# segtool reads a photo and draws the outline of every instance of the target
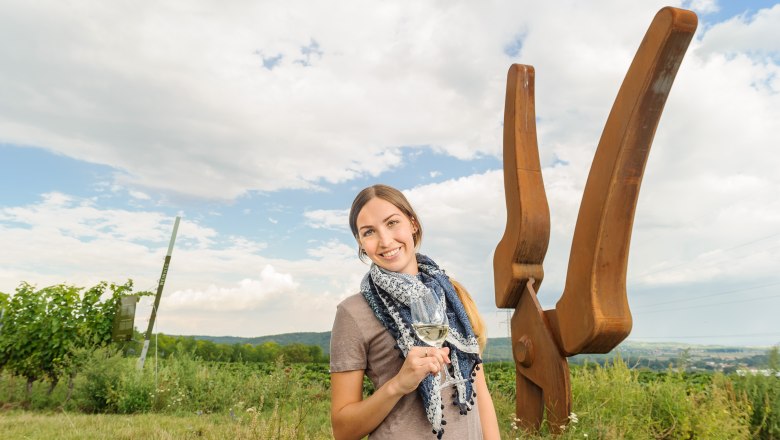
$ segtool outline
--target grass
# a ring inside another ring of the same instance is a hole
[[[331,438],[329,377],[326,364],[222,364],[203,362],[187,357],[167,360],[160,364],[157,374],[150,369],[137,373],[132,360],[105,353],[98,355],[79,375],[72,400],[65,402],[66,384],[61,382],[49,396],[47,383],[35,383],[32,396],[26,396],[23,379],[4,373],[0,375],[0,437],[10,439],[147,439],[324,439]],[[780,378],[762,376],[738,378],[714,374],[703,380],[672,371],[647,375],[629,367],[617,358],[614,363],[606,366],[593,365],[572,368],[573,409],[575,414],[559,439],[750,439],[769,440],[780,439]],[[514,421],[515,399],[514,364],[485,364],[485,370],[503,438],[552,439],[544,425],[541,433],[532,435],[518,430]]]
[[[103,439],[133,440],[138,439],[167,440],[180,439],[331,439],[329,423],[321,432],[298,432],[282,425],[276,424],[273,419],[261,420],[250,413],[236,415],[232,418],[229,414],[179,415],[155,414],[118,415],[105,414],[46,413],[13,410],[0,415],[0,431],[5,439],[49,439],[72,440]]]

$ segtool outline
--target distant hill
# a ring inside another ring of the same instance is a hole
[[[670,363],[675,363],[683,359],[690,365],[703,369],[721,369],[738,364],[749,364],[761,361],[768,348],[680,344],[682,343],[657,343],[630,341],[625,341],[610,353],[604,354],[583,354],[570,358],[570,363],[595,362],[600,363],[619,354],[630,366],[641,365],[656,369],[666,369]],[[274,342],[280,345],[287,345],[295,343],[320,346],[325,354],[329,354],[330,342],[330,332],[300,332],[249,338],[229,336],[214,336],[196,335],[191,337],[196,339],[209,340],[217,343],[258,345],[268,342]],[[489,338],[483,357],[485,362],[513,361],[509,337],[501,338]]]
[[[319,346],[322,348],[324,353],[329,354],[330,332],[300,332],[298,333],[290,333],[249,338],[230,336],[217,336],[193,335],[192,337],[196,339],[207,340],[217,343],[235,344],[236,343],[243,344],[260,345],[267,342],[274,342],[280,345],[287,345],[296,343]]]

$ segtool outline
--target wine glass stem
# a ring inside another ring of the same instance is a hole
[[[450,365],[445,364],[442,369],[440,376],[441,382],[439,387],[445,387],[453,384],[455,382],[451,376],[448,371]],[[437,348],[441,349],[444,344],[438,344]]]

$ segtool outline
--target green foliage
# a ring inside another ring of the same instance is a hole
[[[770,372],[776,375],[780,370],[780,347],[774,346],[768,351],[767,356],[767,366]]]
[[[119,353],[103,349],[95,352],[76,381],[75,401],[78,409],[85,412],[114,413],[164,412],[169,413],[193,412],[210,413],[250,407],[270,409],[267,405],[278,403],[278,409],[300,411],[314,396],[318,400],[328,399],[329,376],[326,364],[285,364],[283,360],[270,364],[215,362],[205,362],[186,355],[172,356],[166,359],[150,360],[147,368],[140,372],[136,370],[134,359],[122,358]]]
[[[328,356],[324,354],[321,347],[314,345],[306,345],[299,343],[293,343],[282,346],[274,342],[267,342],[257,345],[235,343],[231,344],[214,342],[209,340],[198,339],[188,336],[171,336],[160,334],[151,339],[150,351],[157,349],[159,356],[165,358],[172,356],[186,355],[207,361],[226,362],[275,362],[282,356],[286,362],[299,363],[324,363],[328,361]]]
[[[90,352],[89,356],[80,375],[76,378],[74,402],[79,409],[87,413],[105,412],[111,410],[115,413],[123,391],[122,382],[128,371],[126,359],[112,350],[103,348]]]
[[[74,401],[64,407],[86,412],[131,414],[156,413],[183,416],[196,414],[225,416],[232,425],[232,432],[221,436],[233,438],[329,438],[329,375],[326,363],[288,363],[283,357],[272,363],[238,362],[206,362],[185,354],[176,354],[164,359],[148,359],[147,368],[140,373],[135,367],[135,359],[124,358],[109,348],[91,352],[76,382]],[[776,439],[780,397],[779,378],[768,376],[736,376],[687,374],[674,370],[663,372],[649,372],[632,369],[619,359],[608,365],[591,365],[572,367],[573,409],[575,414],[559,439],[589,438],[666,439],[706,438],[711,439]],[[550,438],[546,425],[541,435],[527,435],[512,427],[515,407],[514,365],[510,363],[485,364],[485,371],[502,430],[502,438]],[[24,380],[5,372],[0,381],[0,406],[13,406],[23,393]],[[37,408],[59,408],[65,394],[59,386],[50,399],[34,398]],[[34,395],[41,396],[46,391],[37,386]],[[216,427],[203,426],[204,432]]]
[[[774,373],[767,374],[759,373],[758,374],[732,375],[734,389],[748,401],[752,412],[750,421],[753,438],[765,440],[780,439],[780,378]]]
[[[11,298],[3,318],[3,330],[0,336],[0,366],[8,368],[16,374],[25,377],[30,382],[44,376],[55,379],[66,360],[67,355],[75,343],[78,332],[77,322],[71,318],[76,312],[79,296],[79,289],[62,285],[48,287],[37,291],[30,284],[22,283]]]
[[[0,368],[4,368],[27,379],[29,388],[35,380],[47,378],[55,385],[63,374],[73,375],[81,365],[85,352],[110,343],[113,320],[121,297],[132,292],[132,281],[128,280],[124,285],[102,282],[82,293],[83,288],[66,285],[49,286],[39,290],[27,283],[21,283],[13,296],[1,295],[4,306],[0,339]]]
[[[597,364],[572,367],[573,415],[560,439],[587,438],[666,439],[706,438],[711,439],[744,439],[750,437],[750,409],[745,400],[734,392],[730,379],[717,373],[704,380],[701,375],[689,375],[675,371],[648,374],[629,368],[618,356],[613,363],[603,366]],[[497,411],[504,438],[547,438],[549,429],[543,425],[542,434],[537,436],[520,433],[514,420],[515,376],[513,363],[486,364],[486,376]]]

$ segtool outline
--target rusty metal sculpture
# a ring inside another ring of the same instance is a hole
[[[542,264],[548,247],[550,230],[549,210],[543,184],[536,137],[534,95],[534,68],[526,65],[512,65],[508,74],[504,127],[504,176],[507,211],[507,228],[493,255],[497,307],[515,309],[511,322],[512,346],[516,363],[517,416],[525,430],[539,430],[546,410],[550,429],[555,433],[567,424],[572,402],[569,371],[566,357],[581,353],[607,353],[629,335],[632,322],[626,294],[626,273],[629,245],[638,193],[646,162],[658,122],[674,79],[697,25],[697,17],[692,11],[664,7],[654,18],[635,56],[613,105],[596,151],[584,192],[573,238],[564,292],[553,310],[542,310],[536,296],[544,275]]]

